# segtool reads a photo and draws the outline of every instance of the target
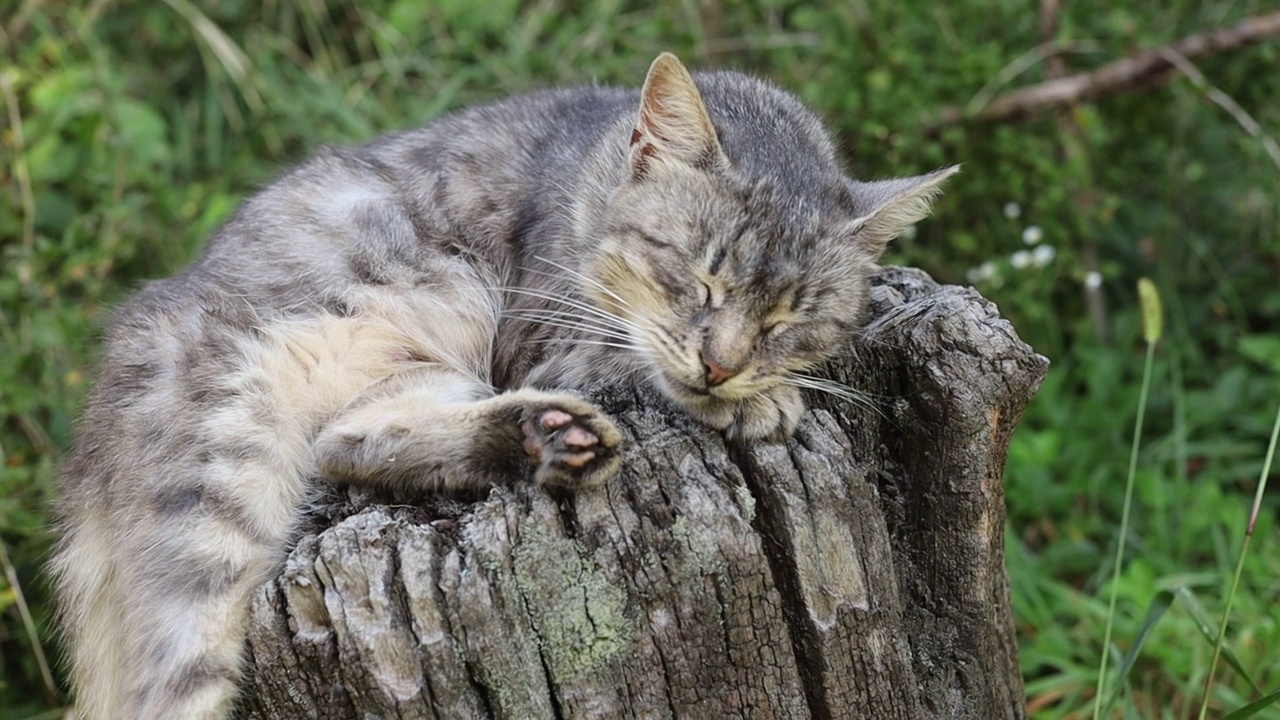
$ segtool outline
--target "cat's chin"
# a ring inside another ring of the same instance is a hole
[[[704,389],[688,387],[665,380],[662,390],[690,416],[706,425],[725,432],[731,440],[785,440],[794,431],[805,408],[800,392],[794,387],[783,385],[776,386],[755,395],[742,398],[723,397]]]
[[[689,384],[670,381],[666,381],[666,388],[671,395],[682,397],[689,397],[705,401],[720,400],[724,398],[718,398],[710,389]]]

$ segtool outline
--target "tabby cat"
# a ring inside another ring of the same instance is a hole
[[[798,100],[766,82],[729,71],[691,75],[673,55],[663,53],[652,65],[642,90],[586,87],[538,92],[444,117],[425,129],[390,135],[359,147],[324,150],[248,200],[214,236],[200,259],[175,277],[149,284],[118,311],[107,335],[99,374],[62,477],[59,544],[53,562],[79,714],[94,720],[225,718],[234,703],[251,594],[278,570],[303,508],[325,481],[473,493],[522,475],[540,485],[583,490],[608,480],[619,469],[621,437],[609,418],[572,392],[605,383],[650,383],[695,418],[741,441],[785,437],[799,421],[804,373],[846,345],[864,317],[869,271],[890,239],[923,216],[952,168],[917,177],[867,183],[845,178],[822,124]]]

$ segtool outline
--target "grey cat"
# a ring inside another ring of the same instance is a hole
[[[326,150],[245,202],[191,267],[173,278],[149,284],[119,311],[109,331],[98,378],[62,476],[61,538],[53,561],[79,716],[96,720],[224,718],[234,702],[251,593],[277,571],[303,508],[322,481],[475,492],[524,474],[540,485],[584,490],[610,479],[619,466],[621,436],[607,417],[571,392],[604,383],[649,382],[692,416],[740,440],[786,437],[799,420],[804,373],[844,346],[863,320],[869,271],[890,239],[924,215],[950,169],[918,177],[866,183],[846,179],[820,121],[795,98],[760,80],[727,71],[691,76],[673,55],[655,60],[641,91],[590,87],[540,92],[453,114],[422,130],[392,135],[357,148]]]

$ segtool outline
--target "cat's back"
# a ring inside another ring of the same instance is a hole
[[[157,411],[204,398],[216,373],[243,361],[241,346],[265,327],[299,318],[389,315],[432,317],[469,302],[469,288],[499,286],[513,278],[527,234],[551,237],[569,232],[563,210],[583,195],[606,196],[621,179],[639,90],[589,85],[533,92],[445,115],[424,128],[388,135],[359,146],[322,149],[246,200],[209,242],[201,256],[184,272],[148,284],[118,310],[107,334],[100,375],[85,426],[111,426],[122,410],[155,418],[173,415]],[[837,171],[830,140],[816,118],[796,98],[768,83],[738,72],[695,74],[726,151],[736,166],[785,186],[801,188],[814,176]],[[466,317],[491,314],[490,299],[465,309]]]

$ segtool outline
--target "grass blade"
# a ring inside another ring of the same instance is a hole
[[[1236,710],[1231,712],[1224,716],[1224,720],[1242,720],[1253,717],[1260,711],[1280,701],[1280,689],[1277,690]]]
[[[1206,679],[1199,716],[1200,720],[1206,717],[1210,694],[1218,660],[1221,654],[1232,606],[1238,587],[1249,545],[1254,533],[1257,518],[1274,458],[1278,437],[1280,437],[1280,407],[1278,407],[1276,417],[1248,522],[1231,586],[1227,596],[1213,657]]]
[[[27,632],[38,667],[47,692],[50,698],[58,698],[58,690],[42,646],[37,629],[18,578],[16,570],[11,561],[5,544],[0,541],[0,561],[6,580],[14,594],[15,600],[24,626]]]
[[[1156,594],[1148,608],[1134,641],[1117,667],[1116,686],[1101,711],[1101,717],[1109,716],[1110,712],[1121,693],[1124,683],[1151,631],[1165,614],[1175,599],[1175,593],[1170,590],[1163,590]]]
[[[1202,635],[1209,644],[1217,644],[1218,636],[1213,627],[1212,619],[1205,608],[1187,587],[1183,586],[1175,589],[1184,606],[1189,612]],[[1255,693],[1262,693],[1261,688],[1254,680],[1230,648],[1222,646],[1222,657],[1235,672],[1248,683]]]

